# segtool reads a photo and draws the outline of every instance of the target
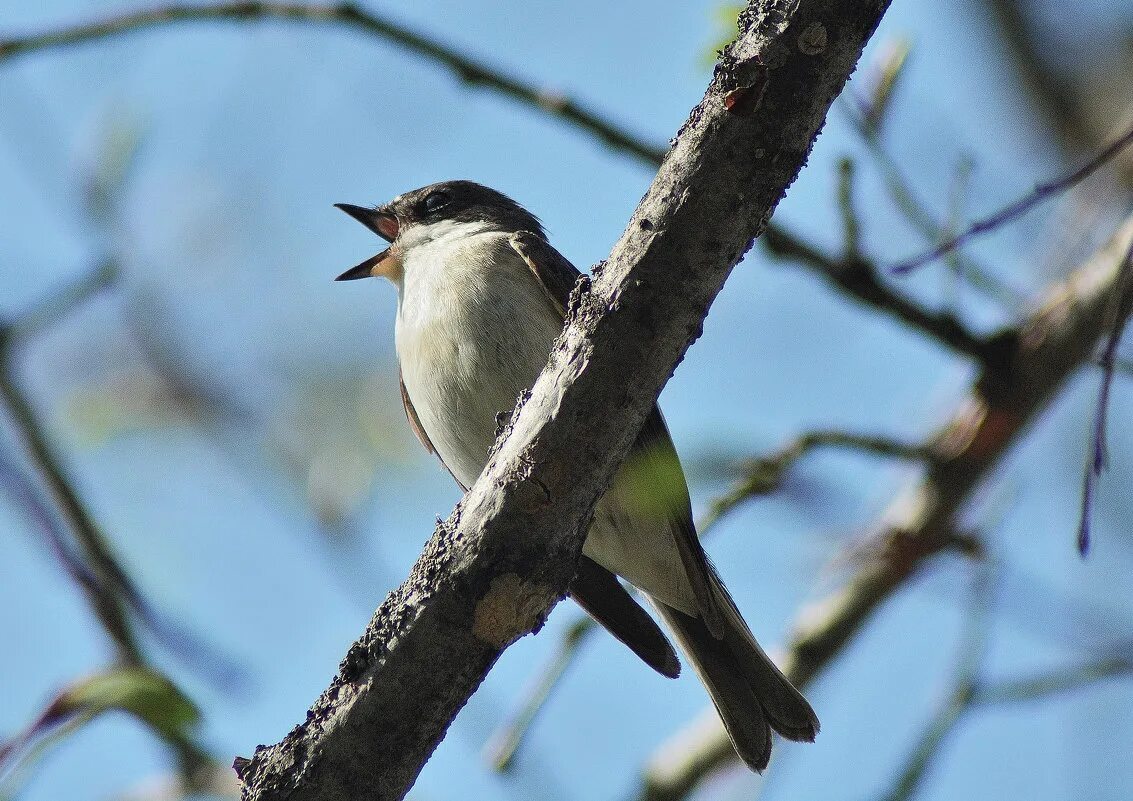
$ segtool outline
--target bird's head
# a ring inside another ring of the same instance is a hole
[[[502,193],[472,181],[454,180],[434,184],[402,194],[385,204],[370,208],[342,203],[335,206],[390,243],[390,247],[338,276],[336,281],[374,277],[385,277],[396,283],[402,278],[405,256],[415,248],[421,247],[442,237],[491,231],[508,233],[530,231],[543,236],[541,222],[520,205]]]

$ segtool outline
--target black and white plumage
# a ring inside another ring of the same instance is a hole
[[[339,276],[339,281],[380,275],[393,281],[399,292],[395,330],[403,403],[411,426],[425,447],[438,456],[463,489],[471,486],[484,467],[495,438],[497,414],[510,412],[519,393],[534,384],[562,327],[567,298],[580,272],[548,243],[539,221],[509,197],[471,181],[449,181],[414,190],[374,209],[342,204],[338,207],[393,244],[388,249]],[[693,524],[687,487],[677,455],[659,410],[655,405],[629,456],[595,510],[571,593],[577,602],[654,669],[671,678],[679,674],[679,661],[661,630],[614,577],[618,575],[643,591],[668,625],[707,688],[741,758],[756,771],[768,765],[772,730],[791,740],[813,741],[820,725],[812,709],[760,648],[702,549]]]

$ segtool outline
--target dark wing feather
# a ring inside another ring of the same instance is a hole
[[[415,435],[429,454],[437,453],[422,425],[413,405],[401,375],[400,366],[399,368],[399,380],[400,394],[405,414],[412,430]]]
[[[687,576],[691,584],[703,620],[709,631],[716,637],[722,637],[727,629],[725,622],[726,613],[722,607],[723,601],[715,588],[714,572],[695,529],[687,486],[678,456],[658,406],[654,405],[633,447],[632,453],[648,453],[651,461],[663,477],[656,485],[658,491],[677,494],[658,501],[673,514],[673,534]]]
[[[675,678],[680,674],[680,663],[675,651],[657,624],[631,596],[613,574],[586,556],[581,555],[576,576],[570,586],[570,594],[579,605],[647,664],[666,677]]]
[[[528,231],[521,231],[512,235],[510,241],[512,247],[521,257],[538,280],[548,298],[561,316],[565,316],[570,294],[578,278],[582,275],[579,270],[544,239],[536,234]]]

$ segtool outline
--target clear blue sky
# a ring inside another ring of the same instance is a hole
[[[0,314],[13,315],[111,250],[125,263],[123,287],[86,306],[28,349],[19,372],[44,410],[76,481],[125,561],[160,607],[231,655],[246,670],[246,688],[220,689],[167,653],[160,658],[204,706],[203,738],[224,761],[281,737],[305,712],[378,602],[406,573],[423,541],[459,496],[447,475],[411,442],[395,398],[390,286],[331,283],[330,278],[372,252],[374,239],[331,207],[334,202],[375,203],[434,180],[465,176],[507,191],[543,219],[556,246],[582,268],[604,257],[652,177],[651,170],[554,120],[479,89],[387,43],[325,27],[275,23],[187,25],[0,64]],[[758,250],[739,266],[661,400],[701,507],[722,485],[710,467],[719,456],[761,452],[806,429],[841,427],[917,438],[946,416],[972,376],[970,366],[892,323],[848,304],[799,268],[771,262]],[[638,767],[667,735],[702,709],[706,697],[692,676],[666,683],[607,637],[592,643],[553,697],[513,775],[501,778],[486,770],[478,751],[577,613],[564,603],[543,632],[512,647],[456,722],[414,790],[420,800],[532,799],[612,801],[630,794]],[[448,1],[373,7],[539,84],[571,94],[658,143],[673,135],[708,83],[704,53],[718,35],[715,3],[467,3]],[[1010,565],[987,670],[996,678],[1075,661],[1094,640],[1059,610],[1044,619],[1018,588],[1037,581],[1129,628],[1131,500],[1118,484],[1129,475],[1130,428],[1113,426],[1114,471],[1103,487],[1095,555],[1083,564],[1071,550],[1094,377],[1082,377],[1009,462],[971,522],[993,528],[993,548]],[[810,693],[824,724],[817,745],[781,747],[766,786],[767,798],[872,798],[885,788],[948,687],[972,572],[958,560],[942,563],[887,606]],[[895,3],[873,45],[908,36],[914,51],[891,117],[888,142],[930,203],[943,210],[958,160],[970,154],[976,165],[968,209],[988,211],[1060,168],[994,50],[979,3]],[[828,565],[912,475],[910,468],[847,456],[808,458],[781,493],[747,508],[718,529],[708,547],[759,637],[779,641],[801,605],[834,587],[847,568]],[[1122,756],[1133,732],[1133,682],[1111,681],[1058,700],[975,713],[945,748],[921,798],[1124,798],[1133,793],[1133,764]],[[0,737],[24,725],[59,687],[104,665],[111,653],[85,607],[15,503],[0,497]],[[106,717],[47,755],[27,787],[26,801],[105,799],[167,771],[164,750],[125,717]],[[810,161],[776,218],[820,246],[837,247],[840,234],[834,198],[837,159],[863,152],[837,105]],[[1038,263],[1051,218],[1037,215],[975,251],[1026,295],[1067,265]],[[154,353],[197,387],[228,398],[239,411],[202,430],[148,399]],[[94,224],[84,186],[109,137],[134,130],[142,143],[111,224]],[[894,211],[866,157],[858,193],[866,246],[884,262],[923,245]],[[0,34],[62,24],[134,5],[55,0],[0,10]],[[930,303],[946,297],[947,280],[937,268],[909,282]],[[970,292],[960,304],[983,327],[1002,319]],[[734,776],[719,798],[751,798],[755,778]],[[1129,382],[1116,386],[1115,409],[1133,401]]]

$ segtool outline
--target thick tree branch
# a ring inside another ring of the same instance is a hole
[[[1096,345],[1112,323],[1112,299],[1121,279],[1122,258],[1133,240],[1132,216],[1102,249],[1063,282],[1048,289],[1041,304],[1006,342],[1014,345],[1000,368],[986,368],[952,419],[932,436],[933,456],[924,475],[898,496],[874,527],[875,558],[869,561],[836,593],[802,612],[796,624],[783,669],[796,685],[805,686],[838,655],[874,610],[919,572],[932,555],[965,542],[956,537],[956,523],[975,491],[991,476],[1002,457],[1049,404],[1063,384],[1080,366],[1092,363]],[[708,774],[733,761],[734,753],[720,724],[705,717],[671,740],[682,747],[663,746],[646,770],[641,797],[653,801],[681,799]]]
[[[830,106],[852,70],[886,5],[845,0],[780,0],[749,8],[741,17],[741,36],[723,57],[704,99],[691,113],[662,169],[591,286],[577,287],[565,329],[548,366],[519,410],[488,467],[448,520],[437,529],[407,581],[382,604],[362,638],[351,648],[336,677],[299,726],[279,745],[259,748],[252,760],[238,760],[246,799],[381,799],[402,798],[458,711],[506,645],[540,625],[571,579],[589,514],[677,361],[698,334],[709,305],[801,167]]]

